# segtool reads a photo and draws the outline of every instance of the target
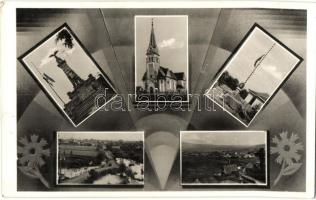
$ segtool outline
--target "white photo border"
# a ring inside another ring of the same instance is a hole
[[[15,1],[7,1],[0,10],[1,20],[0,26],[1,28],[0,36],[1,46],[0,56],[1,70],[0,76],[1,90],[2,97],[1,102],[2,124],[1,144],[2,170],[2,196],[5,198],[17,198],[21,197],[36,198],[40,197],[45,198],[62,198],[107,197],[118,198],[139,197],[143,198],[156,196],[173,198],[180,197],[188,198],[223,197],[234,199],[237,197],[264,197],[287,198],[313,198],[315,190],[315,111],[316,83],[315,79],[316,69],[316,60],[314,59],[316,52],[316,5],[311,2],[275,1],[254,1],[250,2],[242,1],[205,1],[201,2],[197,1],[164,1],[160,0],[151,2],[147,1],[122,2],[118,1],[100,2],[86,2],[82,1],[64,2],[45,1],[26,1],[19,0]],[[39,191],[33,192],[17,191],[17,164],[16,160],[17,150],[17,113],[16,102],[17,98],[16,89],[16,67],[2,67],[5,66],[16,66],[16,51],[2,51],[9,46],[16,47],[16,8],[132,8],[228,8],[233,8],[231,7],[248,9],[252,8],[273,9],[301,9],[307,11],[307,42],[306,103],[307,108],[306,111],[306,176],[305,180],[306,190],[297,192],[293,191],[288,192],[280,191],[236,191],[232,192],[215,190],[213,191],[185,191],[161,192],[157,191],[123,192],[113,192],[96,191],[92,192],[80,191],[75,191],[59,192],[55,191],[47,192]]]
[[[226,112],[246,127],[248,128],[253,121],[257,116],[270,102],[275,95],[286,81],[299,65],[303,62],[303,58],[302,58],[289,48],[264,29],[259,25],[260,24],[255,23],[246,34],[244,38],[241,41],[236,48],[227,59],[221,68],[218,72],[219,72],[215,79],[211,85],[206,91],[204,95],[219,106],[220,107]],[[270,93],[268,98],[252,118],[248,124],[245,123],[237,117],[228,111],[225,107],[225,105],[223,106],[218,103],[210,92],[218,81],[218,80],[225,71],[229,68],[231,63],[234,59],[238,53],[247,42],[248,40],[255,31],[255,30],[259,30],[267,36],[282,48],[286,50],[292,56],[297,59],[297,61],[291,69],[286,75],[285,77],[280,83],[274,90],[272,94],[271,95]]]
[[[135,73],[134,77],[135,79],[134,84],[135,103],[178,103],[189,103],[189,89],[190,91],[189,84],[189,58],[189,33],[188,29],[189,25],[189,20],[188,15],[135,15],[134,18],[134,65]],[[136,24],[137,18],[157,18],[159,17],[185,17],[186,19],[186,30],[187,38],[186,42],[187,48],[186,57],[187,61],[186,72],[186,84],[187,92],[186,90],[187,96],[187,100],[185,101],[152,101],[148,100],[142,101],[137,100],[137,90],[136,92],[137,83],[137,56],[136,52],[137,44],[137,33],[136,29],[137,23]]]
[[[92,56],[84,46],[77,36],[70,27],[67,23],[64,23],[49,34],[39,42],[32,47],[19,57],[18,59],[22,65],[29,73],[37,83],[45,94],[51,100],[54,105],[58,110],[61,113],[67,118],[74,127],[77,127],[89,118],[94,114],[105,106],[114,99],[116,98],[117,94],[117,92],[115,88],[112,83],[98,64]],[[101,106],[100,106],[94,111],[77,124],[71,119],[65,111],[56,100],[53,95],[50,94],[50,93],[43,84],[37,74],[33,71],[32,67],[29,67],[27,62],[23,59],[25,59],[34,51],[35,51],[43,45],[55,35],[60,31],[62,30],[65,29],[70,33],[74,40],[78,43],[80,47],[85,53],[93,63],[95,67],[99,70],[101,75],[114,92],[114,95],[107,101]]]
[[[270,167],[269,162],[269,132],[265,130],[218,130],[213,130],[211,131],[180,131],[180,180],[181,184],[183,187],[188,186],[197,187],[202,186],[215,187],[219,187],[223,188],[227,187],[232,188],[247,188],[247,186],[252,188],[255,187],[269,188],[270,187],[269,172]],[[195,183],[197,184],[191,183],[183,183],[182,177],[183,179],[182,162],[182,135],[187,133],[206,134],[211,134],[215,132],[217,133],[222,132],[227,132],[235,134],[247,132],[256,133],[264,133],[265,135],[265,178],[266,182],[263,184],[241,184],[235,183],[237,184],[227,183],[222,184],[214,183]]]
[[[58,169],[59,165],[58,164],[59,156],[58,151],[59,153],[59,144],[58,140],[59,138],[59,134],[75,133],[76,134],[87,134],[91,133],[104,134],[117,134],[126,133],[133,134],[137,133],[138,134],[142,134],[143,152],[143,167],[144,173],[145,171],[145,135],[144,131],[57,131],[56,134],[56,174],[56,178],[55,183],[57,187],[77,186],[97,187],[101,186],[108,187],[127,187],[125,188],[132,187],[144,187],[145,183],[145,173],[144,174],[144,179],[142,183],[140,184],[62,184],[58,183]]]

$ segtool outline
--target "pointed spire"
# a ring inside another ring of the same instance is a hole
[[[151,27],[152,25],[151,30],[150,39],[149,44],[146,55],[154,54],[159,55],[158,47],[156,41],[154,31],[154,23],[152,18]]]

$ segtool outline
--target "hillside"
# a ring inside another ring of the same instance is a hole
[[[191,152],[195,152],[193,151],[200,152],[204,152],[223,151],[247,151],[255,149],[264,148],[265,146],[264,144],[260,145],[251,146],[239,145],[233,145],[235,146],[227,145],[223,145],[205,144],[187,143],[182,143],[182,151]]]

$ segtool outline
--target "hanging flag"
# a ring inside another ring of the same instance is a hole
[[[264,59],[269,53],[273,48],[275,45],[275,43],[273,43],[273,44],[270,49],[269,49],[267,53],[264,54],[257,59],[256,60],[254,63],[254,67],[257,68],[261,63]]]
[[[56,81],[54,79],[49,76],[45,73],[43,75],[43,79],[51,86],[53,86],[53,83]]]
[[[266,54],[265,54],[261,56],[257,59],[256,60],[254,63],[254,67],[257,68],[263,60]]]

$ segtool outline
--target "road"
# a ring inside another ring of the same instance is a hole
[[[243,174],[241,174],[242,177],[246,179],[250,180],[256,183],[257,184],[264,184],[262,182],[255,179],[247,175]]]
[[[66,180],[61,183],[62,184],[79,184],[84,183],[84,182],[89,176],[89,172],[84,172],[84,173],[80,175]],[[119,167],[117,163],[113,160],[111,162],[111,166],[108,166],[95,169],[97,173],[98,172],[99,173],[105,170],[114,169]]]

